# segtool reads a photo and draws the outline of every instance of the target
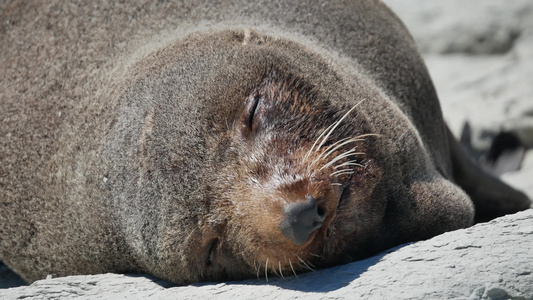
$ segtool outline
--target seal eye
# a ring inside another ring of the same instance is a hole
[[[262,99],[261,95],[254,95],[250,96],[247,102],[246,107],[241,119],[242,126],[245,132],[250,133],[257,130],[259,119],[258,121],[258,116],[260,112],[261,105],[260,104]]]
[[[206,248],[207,249],[205,259],[205,265],[208,266],[213,266],[215,259],[216,251],[219,241],[218,239],[214,238],[209,243]]]

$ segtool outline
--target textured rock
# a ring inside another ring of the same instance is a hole
[[[30,286],[0,290],[0,299],[73,299],[77,298],[120,299],[230,299],[236,297],[251,299],[282,299],[298,297],[308,299],[356,299],[360,298],[383,299],[441,299],[450,298],[473,299],[533,299],[533,210],[526,211],[504,217],[466,229],[447,233],[428,240],[401,246],[365,260],[315,272],[284,278],[270,278],[268,282],[263,279],[221,283],[206,283],[180,287],[170,287],[167,283],[140,276],[109,274],[90,276],[75,276],[37,281]]]

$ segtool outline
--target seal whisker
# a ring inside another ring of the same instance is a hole
[[[289,260],[289,264],[293,273],[294,274],[297,279],[298,277],[298,276],[293,267],[292,262],[293,261]]]
[[[318,146],[315,150],[316,151],[322,147],[327,140],[331,134],[340,124],[354,109],[362,103],[365,99],[363,99],[356,104],[347,112],[336,122],[335,121],[334,125],[322,139],[321,143]]]
[[[347,144],[359,141],[364,141],[364,139],[354,138],[350,138],[348,139],[344,139],[329,146],[324,150],[324,154],[323,156],[321,155],[322,158],[324,158],[328,156],[332,153],[339,149],[341,147]]]
[[[356,159],[351,161],[345,162],[336,166],[333,167],[336,169],[347,166],[354,166],[365,167],[361,164],[357,163]]]
[[[351,169],[342,169],[337,171],[336,171],[330,174],[330,176],[338,176],[346,174],[352,174],[355,172]]]
[[[303,268],[313,272],[315,272],[315,270],[310,267],[309,266],[304,263],[306,262],[303,262],[298,264]]]
[[[278,273],[276,267],[275,269],[275,264],[272,269],[272,271],[276,276],[280,277],[280,275]]]
[[[351,137],[346,137],[348,138],[344,138],[334,143],[326,148],[323,153],[321,153],[315,161],[319,159],[323,156],[325,152],[329,151],[332,147],[334,147],[340,143],[342,143],[349,140],[354,139]]]
[[[327,140],[331,134],[346,117],[358,106],[364,101],[367,99],[363,99],[356,104],[337,121],[329,126],[323,131],[321,133],[315,141],[304,157],[304,161],[306,161],[309,157],[313,150],[318,151],[323,145]],[[317,143],[321,138],[322,140],[319,145],[318,145],[315,150],[315,147]],[[325,136],[323,135],[327,132]]]
[[[301,262],[300,266],[302,266],[304,268],[314,272],[315,270],[312,268],[303,260],[298,256],[297,257],[300,261]]]
[[[379,134],[369,133],[365,134],[362,134],[354,137],[350,137],[344,138],[328,146],[325,150],[326,151],[327,151],[333,147],[334,147],[340,143],[341,143],[344,141],[350,140],[355,141],[365,141],[365,137],[375,136],[379,136]]]
[[[278,260],[279,271],[282,278],[285,279],[284,275],[283,274],[281,266],[281,262],[279,261]]]
[[[261,262],[259,262],[259,267],[257,268],[257,272],[256,276],[257,274],[257,279],[261,278],[260,277],[259,275],[261,266]],[[255,267],[255,263],[254,261],[254,265]]]
[[[379,137],[380,135],[381,134],[371,133],[367,133],[359,135],[353,138],[358,139],[360,139],[364,141],[365,139],[363,138],[368,137]]]
[[[338,149],[343,146],[352,142],[365,141],[364,137],[374,136],[378,136],[378,134],[374,134],[370,133],[368,134],[364,134],[353,137],[344,138],[334,143],[326,148],[323,153],[322,153],[310,164],[313,165],[319,160],[323,158],[325,158]]]
[[[265,264],[265,274],[266,280],[268,283],[268,262],[269,258],[267,258]]]
[[[307,259],[307,264],[313,268],[316,269],[316,266],[313,264],[308,260]]]
[[[359,135],[355,137],[347,138],[342,139],[327,147],[311,164],[311,166],[312,166],[321,159],[323,159],[327,157],[337,150],[341,147],[348,144],[356,142],[363,142],[365,141],[364,137],[374,136],[378,136],[380,135],[376,134],[368,133],[370,134],[365,134]]]
[[[311,164],[311,166],[313,165],[321,159],[324,159],[330,155],[344,145],[359,141],[364,141],[361,139],[355,139],[351,138],[349,139],[345,140],[339,144],[335,143],[337,144],[336,146],[332,145],[325,149],[325,151],[318,156]],[[328,148],[329,150],[331,146],[334,146],[334,148],[328,151]]]
[[[336,162],[342,159],[352,155],[364,155],[364,153],[360,152],[355,152],[355,149],[357,148],[354,148],[352,149],[341,154],[340,154],[323,166],[322,166],[320,170],[322,170],[332,165]]]
[[[310,149],[308,151],[304,157],[304,161],[308,159],[309,156],[312,152],[314,148],[317,144],[319,141],[324,135],[334,124],[332,124],[329,126],[321,132],[321,133],[317,138]]]
[[[344,141],[356,139],[353,137],[347,137],[342,139],[341,139],[338,141],[332,144],[325,148],[325,152],[329,150],[333,147],[334,147],[340,143],[344,142]]]
[[[345,173],[350,174],[352,174],[354,171],[353,170],[345,169],[343,170],[341,171],[343,172],[335,172],[330,175],[330,176],[341,175]]]
[[[336,172],[331,173],[330,176],[334,175],[338,173],[347,172],[353,172],[353,169],[349,167],[341,169],[334,171]]]
[[[364,155],[364,153],[362,152],[355,152],[356,147],[352,149],[347,151],[340,154],[335,157],[330,161],[326,164],[328,166],[326,168],[332,165],[336,162],[349,156],[356,155]]]
[[[340,183],[331,183],[332,186],[342,186],[342,184]]]
[[[335,176],[339,177],[345,175],[350,175],[354,173],[354,172],[351,171],[349,172],[340,173],[333,175],[330,176]]]

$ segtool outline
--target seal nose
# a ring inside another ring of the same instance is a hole
[[[312,232],[321,227],[325,217],[325,212],[317,207],[316,199],[311,196],[307,196],[306,202],[292,203],[285,206],[284,211],[286,218],[281,222],[280,226],[282,233],[296,245],[301,245],[305,243]]]

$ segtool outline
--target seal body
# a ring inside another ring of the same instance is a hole
[[[467,158],[444,124],[435,90],[411,37],[393,13],[379,1],[352,1],[348,3],[248,1],[193,1],[97,4],[53,2],[25,4],[22,0],[1,3],[2,36],[0,135],[0,259],[29,281],[54,276],[111,272],[145,272],[181,285],[204,280],[228,280],[276,274],[280,276],[360,259],[401,243],[427,238],[440,233],[529,207],[528,197],[484,173]]]

